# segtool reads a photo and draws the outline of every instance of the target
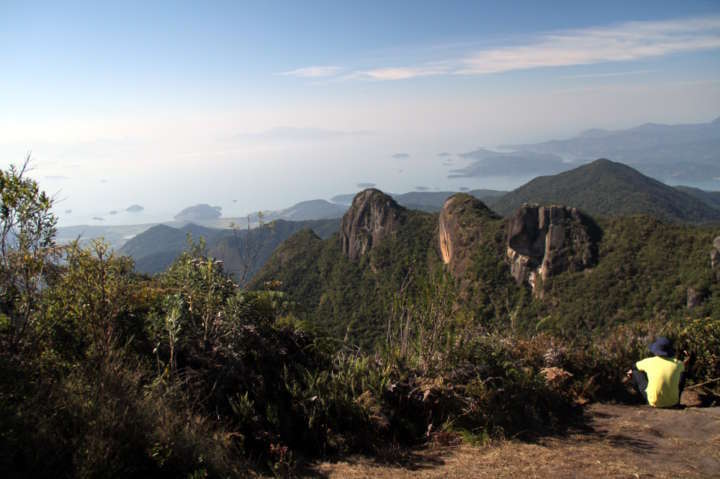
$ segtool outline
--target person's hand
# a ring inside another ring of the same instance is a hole
[[[687,350],[683,350],[683,361],[682,359],[683,364],[687,365],[689,363],[690,359],[690,355]]]

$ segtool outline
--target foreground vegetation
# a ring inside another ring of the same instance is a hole
[[[307,459],[353,452],[380,454],[390,446],[460,438],[476,444],[498,436],[529,436],[562,431],[578,412],[578,404],[597,399],[625,399],[622,371],[643,353],[648,339],[658,331],[675,337],[696,354],[692,372],[697,380],[717,376],[719,370],[720,318],[699,316],[692,320],[657,317],[612,326],[612,333],[601,337],[562,334],[562,328],[530,333],[511,312],[503,318],[500,303],[492,307],[492,322],[476,312],[483,309],[458,308],[459,289],[433,259],[412,262],[430,280],[409,284],[405,261],[428,257],[422,235],[407,237],[405,259],[393,255],[393,250],[379,249],[372,267],[388,271],[386,288],[403,283],[412,294],[387,294],[387,302],[367,303],[365,313],[374,318],[372,341],[332,328],[330,310],[310,310],[272,281],[255,290],[240,289],[224,271],[223,264],[207,256],[201,245],[193,245],[165,272],[151,278],[134,273],[131,259],[117,256],[99,241],[84,249],[77,244],[59,247],[53,242],[55,219],[50,212],[52,203],[22,169],[10,169],[1,175],[2,279],[0,286],[0,471],[3,477],[105,477],[151,475],[162,477],[242,477],[254,472],[294,475]],[[351,268],[327,251],[317,266],[346,279],[361,271],[330,268]],[[376,286],[367,276],[363,288],[354,292],[328,288],[324,304],[330,305]],[[426,215],[413,216],[414,229],[430,228]],[[709,308],[714,308],[717,285],[708,279]],[[318,239],[307,233],[293,240],[319,246]],[[497,285],[488,280],[481,289],[488,294]],[[520,288],[510,292],[522,299],[526,293]],[[497,304],[487,295],[484,306]]]

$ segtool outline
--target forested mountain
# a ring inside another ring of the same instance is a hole
[[[685,186],[675,186],[675,188],[705,203],[709,206],[716,209],[720,210],[720,191],[708,191],[697,188]]]
[[[326,237],[338,229],[339,219],[291,222],[283,220],[276,220],[254,229],[217,229],[191,224],[178,228],[162,225],[156,225],[132,238],[120,249],[120,253],[132,257],[135,263],[135,269],[139,272],[150,274],[158,273],[167,269],[180,254],[188,248],[188,239],[204,241],[208,254],[225,263],[225,269],[236,276],[238,280],[242,278],[246,279],[257,271],[267,259],[275,248],[294,233],[305,228],[313,229],[322,237]]]
[[[524,203],[561,204],[579,208],[590,214],[600,216],[623,216],[637,214],[645,214],[670,221],[695,223],[720,221],[720,211],[684,191],[671,187],[644,175],[629,166],[604,159],[600,159],[569,171],[555,175],[538,177],[513,191],[489,202],[490,206],[504,215],[510,214]]]
[[[514,327],[533,331],[539,328],[570,336],[662,316],[675,319],[720,314],[720,303],[710,257],[714,237],[720,234],[718,227],[686,226],[668,223],[649,216],[618,217],[594,219],[573,208],[523,206],[507,219],[500,218],[471,195],[458,194],[447,200],[440,215],[407,210],[376,189],[359,194],[344,217],[340,232],[324,240],[306,231],[293,236],[277,250],[253,281],[255,288],[270,280],[280,280],[282,290],[306,309],[307,316],[319,328],[370,346],[381,339],[394,322],[400,321],[399,305],[420,301],[430,301],[435,309],[454,305],[456,313],[491,325],[506,321],[508,316],[516,318]],[[638,173],[619,165],[596,162],[592,167],[619,169],[635,179]]]

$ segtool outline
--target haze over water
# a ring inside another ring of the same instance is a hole
[[[171,3],[100,5],[3,3],[0,15],[0,163],[20,163],[28,151],[33,152],[34,176],[45,190],[56,195],[61,224],[119,224],[168,221],[185,206],[201,203],[223,206],[223,216],[241,216],[260,209],[280,209],[299,201],[357,191],[359,183],[372,183],[385,191],[404,192],[420,188],[451,190],[466,188],[511,189],[535,176],[448,178],[448,173],[470,162],[456,155],[476,149],[570,137],[590,128],[622,129],[649,122],[674,124],[708,122],[720,114],[720,8],[716,2],[688,1],[657,9],[652,2],[605,2],[601,5],[555,4],[551,12],[530,2],[505,6],[479,2],[409,3],[346,5],[330,2],[270,2],[253,5],[219,2],[203,7]],[[146,209],[135,215],[123,211],[134,203]]]

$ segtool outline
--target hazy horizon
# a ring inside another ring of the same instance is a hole
[[[571,137],[589,128],[622,129],[648,123],[680,124],[709,122],[720,116],[720,5],[707,0],[659,6],[654,2],[609,2],[591,6],[560,2],[549,11],[531,2],[502,5],[480,2],[401,2],[346,6],[332,2],[265,2],[254,5],[220,1],[207,6],[171,3],[100,5],[80,2],[67,5],[4,2],[0,6],[0,152],[3,166],[21,162],[27,152],[32,152],[35,179],[59,200],[56,207],[61,224],[123,224],[169,220],[184,207],[202,202],[223,207],[223,216],[238,216],[262,209],[281,209],[299,201],[358,191],[358,183],[372,183],[384,191],[405,192],[422,188],[449,190],[468,188],[512,189],[534,176],[448,178],[448,172],[471,162],[456,155],[477,149]],[[146,207],[142,215],[122,212],[133,203]]]

